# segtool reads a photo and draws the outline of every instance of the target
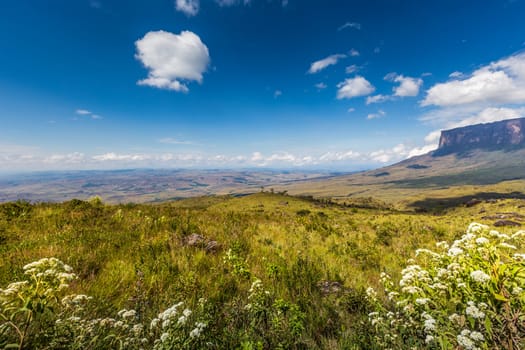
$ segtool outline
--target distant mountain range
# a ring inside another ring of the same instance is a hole
[[[302,183],[293,183],[284,187],[291,193],[336,198],[343,201],[370,196],[390,202],[408,201],[425,196],[450,196],[468,193],[493,191],[519,196],[525,196],[525,118],[521,118],[484,124],[480,124],[442,131],[439,148],[427,154],[410,158],[395,164],[382,168],[350,175],[336,176],[325,179],[315,179]]]

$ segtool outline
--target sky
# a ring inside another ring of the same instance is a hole
[[[525,116],[525,0],[381,0],[62,0],[1,1],[0,7],[0,172],[46,170],[116,169],[128,168],[247,168],[359,170],[383,166],[436,149],[442,129]]]

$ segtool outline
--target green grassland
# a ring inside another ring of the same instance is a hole
[[[15,202],[0,204],[0,289],[10,282],[23,279],[23,265],[44,257],[55,257],[70,265],[80,278],[72,284],[72,291],[93,296],[92,318],[111,315],[123,308],[138,310],[142,318],[149,319],[179,300],[194,307],[202,297],[208,301],[208,330],[214,340],[212,348],[309,348],[314,349],[369,348],[366,319],[369,309],[363,293],[366,287],[378,287],[380,272],[386,272],[395,277],[417,248],[434,248],[437,241],[458,239],[472,221],[493,225],[496,220],[489,215],[508,212],[520,226],[525,212],[525,199],[518,197],[493,200],[496,196],[473,187],[451,193],[449,189],[434,193],[442,202],[429,202],[427,212],[410,210],[408,201],[401,206],[373,200],[347,201],[317,200],[266,192],[240,197],[221,196],[201,197],[157,204],[106,204],[97,199],[86,201],[73,200],[61,203],[39,203]],[[278,328],[244,319],[250,285],[259,278],[274,300],[294,306],[298,317],[286,319]],[[478,192],[488,193],[478,205],[466,206],[463,202]],[[202,236],[197,244],[188,244],[188,238],[195,234]],[[509,182],[497,186],[508,186],[509,194],[520,185]],[[499,227],[500,232],[514,232],[516,228]],[[280,330],[289,330],[288,335],[282,334]],[[293,328],[294,321],[302,326]]]

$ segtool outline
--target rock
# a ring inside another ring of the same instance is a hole
[[[498,227],[509,226],[513,227],[517,227],[521,226],[521,224],[517,222],[509,220],[499,220],[494,223],[494,226]]]
[[[334,294],[341,292],[343,290],[343,286],[341,283],[334,281],[322,281],[318,283],[318,286],[323,294],[325,295]]]
[[[191,235],[185,238],[185,245],[190,246],[200,246],[204,245],[205,240],[204,236],[197,234],[191,234]]]
[[[205,249],[207,253],[215,253],[220,249],[220,245],[217,241],[213,240],[210,240],[206,245]]]
[[[483,124],[479,124],[442,131],[438,149],[432,154],[435,156],[440,156],[452,153],[460,153],[475,149],[501,150],[510,149],[521,148],[525,147],[525,118],[518,118],[516,119],[506,120]]]

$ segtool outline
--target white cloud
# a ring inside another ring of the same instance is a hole
[[[387,114],[382,110],[380,110],[376,113],[372,113],[367,115],[367,118],[368,120],[377,119],[385,116]]]
[[[147,33],[144,37],[135,43],[137,51],[136,56],[149,71],[146,79],[138,81],[138,85],[144,85],[183,92],[188,92],[188,87],[180,81],[196,81],[201,83],[203,78],[203,74],[206,70],[210,61],[209,53],[207,47],[195,33],[188,31],[183,31],[177,35],[169,32],[161,31],[153,31]]]
[[[357,30],[361,30],[361,24],[356,22],[346,22],[346,23],[342,25],[338,28],[338,32],[339,31],[343,30],[347,28],[352,28]]]
[[[176,10],[182,12],[189,17],[192,16],[196,16],[199,11],[200,3],[199,5],[199,0],[176,0],[175,2],[175,6]]]
[[[223,7],[227,7],[237,5],[243,3],[241,4],[247,5],[251,3],[251,0],[215,0],[215,1],[219,6]]]
[[[171,144],[188,145],[193,144],[193,143],[189,141],[185,141],[176,139],[169,137],[165,138],[163,138],[158,140],[159,143],[167,144]]]
[[[419,78],[406,77],[402,75],[396,75],[393,79],[393,81],[399,83],[399,86],[393,88],[394,96],[405,97],[410,97],[419,95],[419,90],[422,84],[423,84],[423,80]]]
[[[352,48],[349,52],[349,55],[352,57],[356,57],[360,55],[359,51],[355,50],[357,49]]]
[[[520,104],[525,103],[525,53],[520,53],[491,63],[476,70],[469,76],[463,79],[456,79],[443,83],[436,84],[427,91],[427,95],[421,103],[422,106],[428,106],[433,105],[441,107],[446,107],[472,104],[497,106],[507,104]]]
[[[449,75],[450,78],[460,78],[464,77],[464,74],[458,71],[455,71],[450,74]]]
[[[338,161],[351,160],[355,160],[360,158],[361,154],[352,150],[346,150],[348,151],[330,152],[325,153],[319,157],[319,161],[322,162]]]
[[[360,68],[360,67],[354,64],[353,65],[347,66],[345,70],[345,71],[347,74],[351,74],[357,72]]]
[[[149,156],[142,154],[119,154],[112,152],[108,153],[93,156],[92,159],[98,161],[142,161],[150,158]]]
[[[74,112],[78,115],[91,117],[89,118],[96,120],[103,119],[103,117],[99,115],[95,114],[88,110],[84,109],[78,109]],[[77,118],[73,119],[76,120],[77,120]]]
[[[347,112],[350,113],[354,112],[355,110],[355,108],[351,107],[352,108],[348,108]]]
[[[437,149],[438,145],[439,144],[435,143],[433,144],[428,144],[421,147],[418,147],[414,148],[408,152],[408,154],[407,158],[410,158],[416,156],[422,155],[428,153]]]
[[[279,97],[283,95],[281,94],[283,94],[281,90],[275,90],[274,94],[274,98],[278,98]]]
[[[337,99],[348,99],[356,97],[369,95],[375,91],[375,87],[370,84],[370,82],[361,76],[356,76],[355,78],[351,78],[347,79],[343,82],[340,83],[336,86],[339,88],[337,94]]]
[[[327,85],[323,82],[319,82],[321,83],[315,84],[315,87],[320,90],[328,88],[327,87]]]
[[[328,67],[329,66],[337,64],[340,59],[348,57],[346,55],[342,54],[335,54],[327,57],[323,59],[313,62],[310,67],[307,73],[314,74]]]
[[[436,130],[431,132],[430,132],[424,139],[427,144],[434,144],[438,142],[440,138],[441,134],[441,130]]]
[[[377,103],[381,103],[389,100],[393,97],[386,95],[379,94],[377,95],[367,97],[366,102],[367,105]]]
[[[54,154],[47,157],[43,158],[43,162],[46,163],[65,163],[69,164],[74,163],[80,163],[84,161],[86,156],[82,153],[76,152],[72,152],[74,153],[64,154]]]

